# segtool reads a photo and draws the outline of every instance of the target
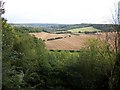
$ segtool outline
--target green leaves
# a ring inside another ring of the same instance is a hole
[[[115,58],[114,57],[114,53],[109,52],[109,49],[107,48],[107,44],[98,40],[94,39],[90,39],[86,42],[86,46],[83,48],[78,52],[74,52],[64,51],[58,52],[56,51],[54,52],[46,50],[45,47],[44,42],[40,39],[31,36],[25,32],[20,32],[24,30],[18,30],[18,28],[17,28],[13,29],[3,18],[2,24],[3,28],[3,36],[2,34],[3,41],[3,45],[2,50],[3,48],[3,83],[4,87],[17,88],[21,89],[25,88],[44,89],[52,89],[56,88],[63,89],[85,89],[91,90],[95,88],[95,89],[100,90],[107,90],[108,88],[108,78],[114,64],[114,61],[110,61]],[[112,59],[110,58],[113,57]]]

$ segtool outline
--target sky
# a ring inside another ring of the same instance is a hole
[[[5,17],[8,21],[10,23],[51,23],[68,24],[72,24],[89,23],[111,23],[111,18],[113,10],[115,9],[115,5],[114,4],[120,0],[2,0],[5,1],[5,6],[4,6],[6,11],[4,15],[2,16]]]

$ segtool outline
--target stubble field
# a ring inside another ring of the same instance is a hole
[[[98,38],[98,35],[94,34],[83,34],[77,35],[63,34],[54,34],[43,32],[39,33],[31,33],[29,34],[36,36],[34,37],[40,38],[45,41],[45,45],[47,49],[52,50],[78,50],[85,45],[86,40],[89,38]],[[63,37],[59,39],[54,39],[58,37]],[[49,39],[51,39],[49,38],[55,38],[51,40],[47,40]]]

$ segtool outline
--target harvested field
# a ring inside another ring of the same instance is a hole
[[[89,38],[97,38],[97,35],[92,35],[82,34],[78,36],[74,35],[67,34],[53,34],[42,32],[40,33],[31,33],[29,34],[33,35],[38,38],[43,38],[41,39],[45,40],[45,45],[47,49],[52,50],[78,50],[83,46],[84,46],[85,41]],[[65,37],[61,39],[56,39],[48,41],[47,40],[47,39],[52,38],[56,38],[57,37]],[[70,37],[68,36],[70,35]]]
[[[78,50],[82,47],[84,46],[84,41],[85,43],[86,39],[90,38],[94,38],[97,36],[93,35],[85,35],[75,36],[74,34],[74,36],[67,38],[56,40],[50,41],[46,41],[45,43],[46,47],[50,50]]]
[[[33,35],[38,38],[42,38],[41,39],[46,41],[47,40],[53,38],[61,37],[64,38],[69,37],[70,34],[54,34],[43,32],[39,33],[30,33],[28,34]]]

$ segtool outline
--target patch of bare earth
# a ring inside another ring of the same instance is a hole
[[[71,34],[55,34],[43,32],[39,32],[41,33],[29,33],[29,34],[34,36],[38,38],[42,38],[41,39],[46,41],[48,39],[59,37],[67,37]]]
[[[36,36],[34,37],[40,38],[44,40],[45,40],[45,45],[47,49],[52,50],[78,50],[82,47],[84,46],[85,41],[89,38],[97,38],[97,35],[82,34],[78,36],[74,35],[66,34],[53,34],[42,32],[40,33],[31,33],[29,34]],[[48,41],[46,40],[52,38],[57,38],[55,37],[64,37],[60,39],[56,39]]]

